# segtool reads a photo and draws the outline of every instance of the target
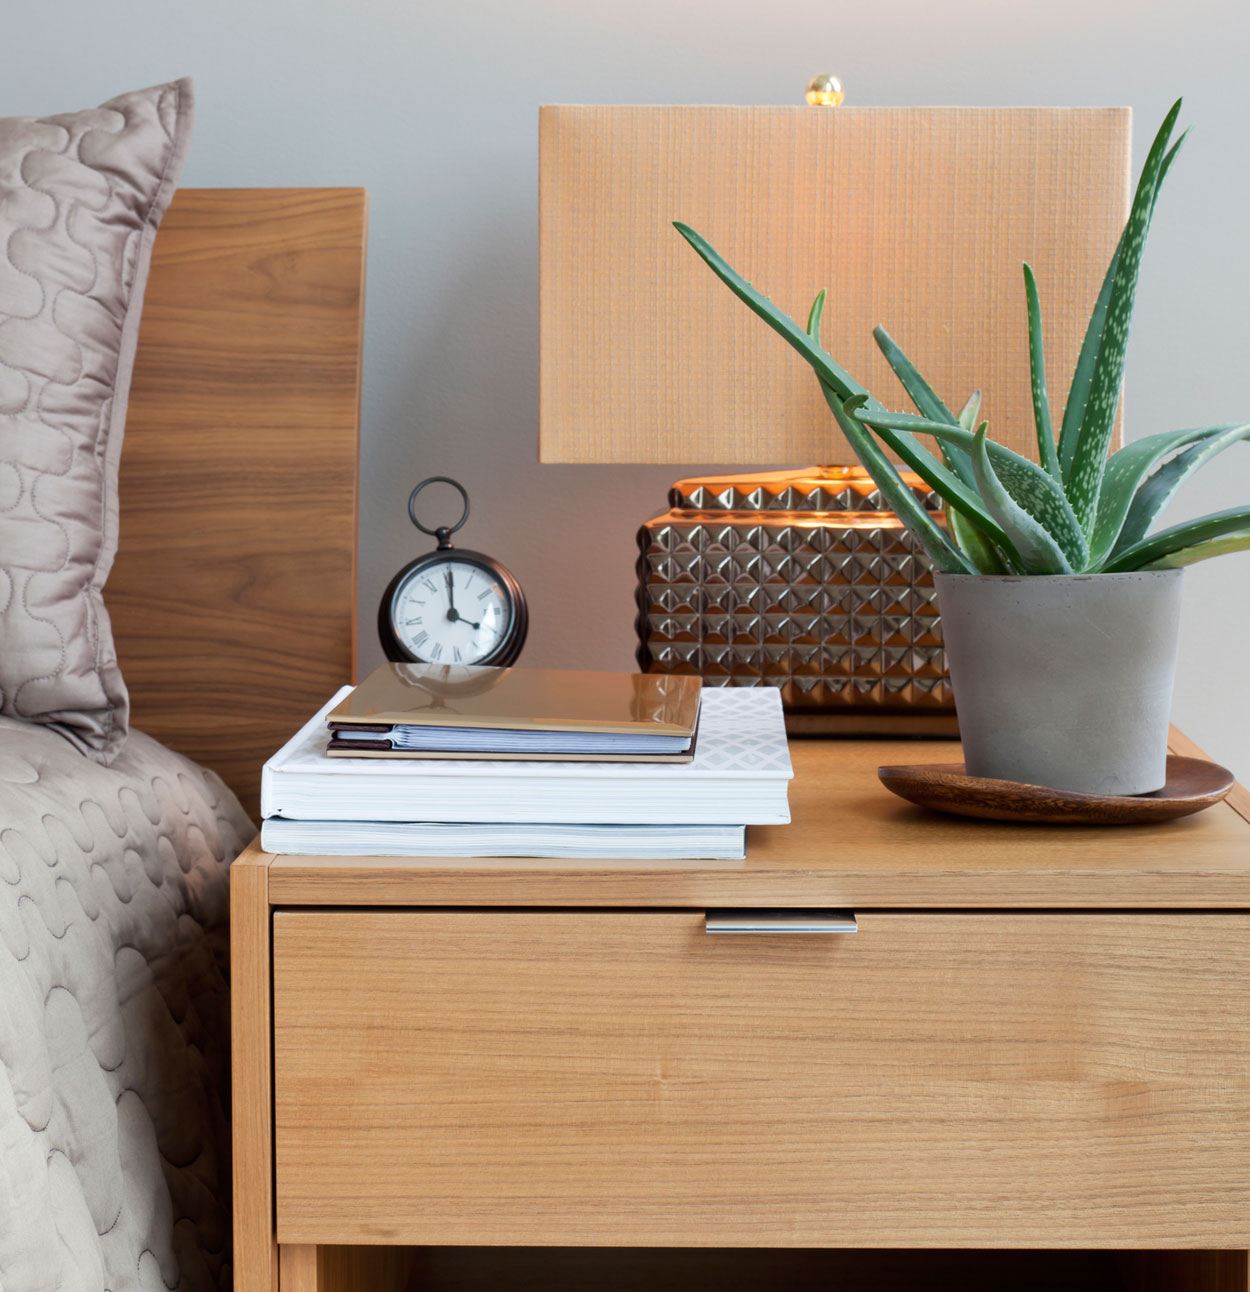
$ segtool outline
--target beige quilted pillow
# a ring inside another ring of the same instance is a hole
[[[53,117],[0,119],[0,714],[52,726],[102,763],[114,757],[126,737],[129,707],[101,592],[117,550],[117,472],[144,289],[155,231],[173,193],[189,140],[192,118],[191,83],[184,80],[120,96],[93,110]]]

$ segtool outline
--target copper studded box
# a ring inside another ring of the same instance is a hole
[[[884,504],[871,480],[856,468],[825,469],[679,481],[670,492],[670,510],[646,522],[639,531],[638,594],[639,664],[647,672],[700,674],[708,685],[778,686],[792,731],[954,732],[953,702],[942,642],[931,565],[915,539]],[[942,503],[917,476],[906,476],[926,507],[938,512]]]

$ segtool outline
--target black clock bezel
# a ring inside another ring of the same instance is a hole
[[[524,646],[528,630],[528,608],[524,592],[513,574],[499,562],[484,554],[467,549],[453,547],[449,544],[425,553],[407,564],[392,578],[381,598],[378,615],[378,631],[383,650],[388,661],[427,664],[437,663],[412,653],[401,641],[395,630],[393,619],[394,598],[400,587],[410,576],[427,566],[438,565],[454,560],[477,566],[501,584],[511,603],[512,613],[507,631],[491,654],[473,662],[476,667],[507,667],[515,662]]]

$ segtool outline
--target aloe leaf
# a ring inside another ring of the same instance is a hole
[[[866,389],[841,367],[793,320],[735,271],[703,237],[690,227],[679,221],[673,225],[712,270],[733,293],[780,335],[815,369],[823,384],[828,384],[842,400],[859,393],[866,396],[870,407],[879,405]]]
[[[936,421],[954,425],[960,423],[908,357],[883,327],[877,326],[872,334],[879,348],[922,416]],[[960,450],[940,445],[942,456],[947,466],[970,488],[976,487],[970,458]]]
[[[1004,567],[993,544],[970,522],[965,520],[958,511],[948,505],[946,515],[947,527],[959,551],[982,573],[999,573]],[[938,482],[949,483],[942,476],[939,463],[913,438],[906,448],[912,452],[900,452],[899,456],[915,469],[919,466],[925,468],[919,472],[931,487],[940,489]],[[821,289],[814,301],[808,318],[807,331],[811,338],[819,344],[821,319],[826,295],[825,290]],[[850,404],[852,411],[863,404],[863,397],[855,396]]]
[[[1019,553],[1024,571],[1029,574],[1071,574],[1072,566],[1055,540],[1042,524],[1014,501],[995,472],[986,443],[986,422],[975,433],[972,460],[983,499],[1010,537],[1015,550]]]
[[[1133,442],[1113,454],[1107,462],[1097,513],[1090,539],[1090,563],[1096,569],[1116,548],[1123,548],[1143,537],[1159,512],[1186,477],[1204,461],[1250,433],[1250,424],[1200,428],[1156,434]],[[1152,486],[1142,483],[1150,472],[1168,456],[1187,446],[1192,446],[1192,452],[1183,454],[1160,469],[1158,481]],[[1144,490],[1146,499],[1134,522],[1134,532],[1124,536],[1126,521]]]
[[[1167,528],[1125,549],[1104,566],[1105,572],[1122,572],[1143,569],[1186,548],[1237,533],[1250,527],[1250,506],[1229,509]]]
[[[956,424],[956,418],[884,327],[876,326],[872,334],[879,348],[922,415],[949,424]]]
[[[976,427],[982,401],[982,392],[978,389],[971,395],[958,415],[958,422],[966,431],[973,432]]]
[[[809,314],[806,330],[807,334],[816,344],[820,346],[820,338],[821,324],[827,293],[825,288],[821,288],[813,301]]]
[[[1160,467],[1136,489],[1112,551],[1115,556],[1125,548],[1143,539],[1184,482],[1199,467],[1232,444],[1250,437],[1250,424],[1210,427],[1206,436],[1198,439],[1181,453]],[[1112,457],[1109,469],[1115,465],[1118,454]]]
[[[958,514],[967,526],[979,531],[987,541],[1002,547],[1012,556],[1016,556],[1009,536],[983,502],[976,489],[967,486],[922,444],[911,435],[888,427],[878,427],[868,411],[864,420],[896,455],[930,485],[945,500],[948,519]]]
[[[1025,262],[1023,266],[1027,301],[1032,394],[1040,464],[1056,481],[1062,481],[1051,416],[1046,380],[1043,336],[1039,296],[1035,277],[1031,266]]]
[[[1006,447],[987,440],[986,449],[998,479],[1014,502],[1045,527],[1074,569],[1084,569],[1088,561],[1088,547],[1084,533],[1066,497],[1062,485],[1036,464]],[[952,427],[910,415],[866,410],[856,415],[884,435],[884,428],[931,435],[969,452],[975,452],[975,437],[961,427]],[[1026,554],[1008,549],[1005,554],[1012,560],[1018,555],[1027,564]],[[989,507],[978,472],[977,483],[983,503]],[[990,511],[1001,522],[997,512],[991,506]],[[942,487],[935,485],[938,490],[946,497]],[[1012,542],[1011,530],[1007,530],[1008,539]]]
[[[858,420],[878,422],[894,429],[907,431],[912,433],[938,436],[939,432],[955,432],[952,442],[967,446],[967,451],[971,453],[973,434],[963,428],[962,424],[937,421],[919,415],[891,411],[883,408],[877,409],[866,408],[861,412],[856,411]],[[994,441],[989,442],[994,448]]]
[[[1085,412],[1096,359],[1105,324],[1106,313],[1119,264],[1124,238],[1123,234],[1109,264],[1089,321],[1070,387],[1060,432],[1058,453],[1065,483],[1071,472],[1076,443]]]
[[[999,574],[1011,572],[1003,553],[982,532],[972,525],[955,509],[947,509],[947,525],[961,549],[978,567],[983,574]],[[975,488],[975,477],[970,456],[961,449],[939,440],[943,460],[968,484]],[[981,391],[975,390],[958,414],[958,422],[967,431],[972,432],[976,426],[982,400]]]
[[[945,442],[939,441],[939,451],[943,461],[949,469],[967,486],[971,489],[975,489],[975,478],[970,457],[957,447]]]
[[[1151,570],[1178,568],[1194,564],[1200,561],[1242,550],[1250,550],[1250,529],[1245,529],[1225,536],[1180,549],[1141,568]]]
[[[1091,383],[1105,325],[1107,310],[1113,286],[1116,279],[1127,232],[1127,226],[1121,235],[1108,267],[1087,327],[1069,391],[1060,433],[1058,454],[1065,481],[1069,478],[1076,445],[1085,415]],[[1165,156],[1155,187],[1154,201],[1180,148],[1188,134],[1188,129]]]
[[[957,510],[995,542],[1009,547],[1010,540],[991,512],[987,509],[975,490],[963,484],[961,480],[907,430],[900,430],[885,424],[878,425],[877,414],[871,410],[861,408],[861,404],[848,401],[846,408],[848,416],[869,427],[910,467],[926,481],[946,502],[948,511]]]
[[[947,527],[959,548],[981,574],[1006,574],[1012,572],[997,546],[955,508],[948,508],[946,514]]]
[[[840,428],[885,500],[921,543],[930,560],[938,570],[948,573],[977,574],[977,568],[951,541],[933,515],[926,510],[879,446],[871,432],[858,422],[853,414],[867,404],[867,394],[854,395],[844,403],[835,390],[822,380],[822,392]]]
[[[998,480],[1011,498],[1020,508],[1039,524],[1063,554],[1065,560],[1073,570],[1083,570],[1088,562],[1088,548],[1083,532],[1060,483],[1030,460],[1000,445],[987,444],[985,452],[994,469]],[[1020,554],[1027,566],[1028,557],[1022,550]],[[978,484],[982,475],[978,471]]]
[[[1165,118],[1146,159],[1125,231],[1092,374],[1085,412],[1072,451],[1071,465],[1066,477],[1067,495],[1087,535],[1092,531],[1123,378],[1124,365],[1141,258],[1154,207],[1158,179],[1173,128],[1181,106],[1179,99]]]

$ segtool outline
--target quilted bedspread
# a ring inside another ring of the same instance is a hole
[[[227,879],[229,862],[254,831],[236,800],[217,777],[135,731],[110,767],[93,763],[51,730],[0,717],[0,1292],[102,1292],[226,1289],[230,1286]]]

